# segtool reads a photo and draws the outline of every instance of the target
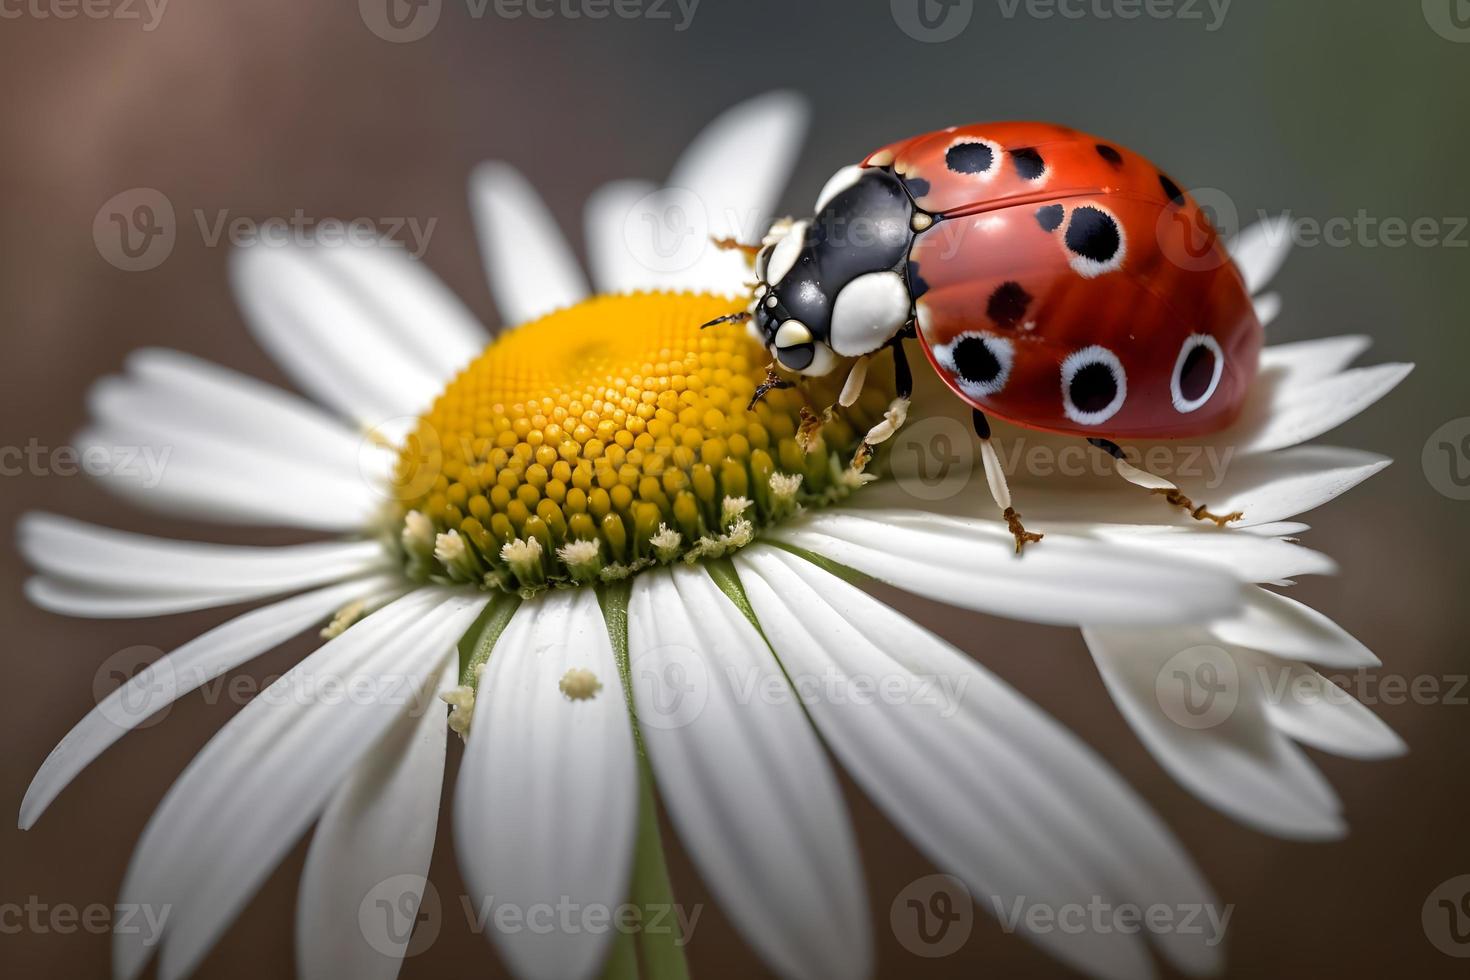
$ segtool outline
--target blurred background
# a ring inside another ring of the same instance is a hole
[[[1009,680],[1093,745],[1163,814],[1233,911],[1230,976],[1464,976],[1466,962],[1439,951],[1420,920],[1424,900],[1444,881],[1470,872],[1470,691],[1465,608],[1470,459],[1433,448],[1470,432],[1470,229],[1470,12],[1463,0],[1234,0],[1008,0],[792,2],[650,0],[597,20],[583,0],[545,2],[534,17],[518,4],[431,0],[386,19],[385,0],[215,2],[17,0],[0,5],[1,297],[0,445],[63,447],[84,421],[87,387],[140,345],[174,346],[286,386],[285,378],[248,336],[225,281],[226,250],[195,217],[413,218],[429,229],[422,258],[491,326],[496,322],[464,197],[474,163],[499,157],[527,172],[576,243],[587,193],[613,177],[662,178],[686,141],[721,108],[776,86],[808,96],[814,125],[784,206],[802,212],[832,170],[897,137],[965,121],[1038,117],[1093,131],[1146,154],[1186,184],[1223,191],[1243,222],[1282,210],[1324,229],[1318,243],[1297,249],[1275,284],[1287,306],[1269,332],[1276,342],[1362,331],[1375,339],[1369,359],[1417,361],[1418,369],[1378,406],[1323,440],[1390,454],[1396,465],[1310,517],[1309,543],[1341,561],[1339,577],[1305,580],[1293,594],[1333,617],[1383,658],[1382,676],[1432,679],[1435,696],[1382,696],[1372,706],[1412,747],[1403,759],[1367,764],[1313,754],[1342,797],[1352,835],[1330,845],[1280,842],[1234,824],[1181,791],[1140,746],[1106,695],[1077,632],[962,616],[896,593],[884,594]],[[190,697],[160,722],[124,739],[66,791],[33,831],[0,830],[0,904],[111,904],[136,837],[167,786],[234,708]],[[1,701],[0,814],[15,814],[27,782],[51,747],[92,704],[97,668],[132,646],[168,650],[224,618],[215,612],[133,622],[72,622],[28,607],[19,590],[26,573],[8,548],[0,562],[0,603],[7,626]],[[908,884],[934,870],[851,784],[846,785],[868,871],[881,975],[1053,977],[1064,970],[981,914],[962,949],[923,959],[889,927],[889,905]],[[0,526],[38,506],[128,529],[240,541],[291,541],[290,535],[178,525],[126,509],[84,478],[32,466],[3,476]],[[299,847],[268,883],[200,970],[206,978],[287,975]],[[17,928],[0,920],[0,970],[8,976],[106,976],[109,938],[99,931]],[[167,260],[136,272],[93,240],[94,220],[113,197],[141,187],[163,195],[178,215]],[[436,940],[406,962],[403,977],[499,974],[500,966],[457,911],[462,892],[445,824],[431,872],[446,909]],[[696,976],[763,975],[669,835],[680,901],[703,908],[688,954]],[[248,676],[275,677],[308,648],[301,640],[247,665]]]

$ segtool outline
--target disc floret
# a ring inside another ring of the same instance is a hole
[[[646,293],[595,298],[504,333],[452,381],[417,425],[398,455],[388,538],[413,580],[458,583],[529,594],[548,588],[622,579],[652,565],[719,557],[750,543],[764,526],[844,496],[862,481],[845,464],[892,397],[892,384],[874,378],[851,408],[824,411],[837,400],[835,383],[823,379],[770,393],[752,408],[747,404],[766,373],[768,357],[740,326],[731,323],[701,331],[698,325],[734,309],[739,301],[707,295]],[[821,425],[812,428],[813,410],[821,413]]]

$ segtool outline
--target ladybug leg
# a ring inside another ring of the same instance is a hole
[[[794,387],[794,383],[780,376],[777,372],[773,362],[768,368],[766,378],[757,386],[746,409],[752,409],[759,402],[772,390],[778,390]]]
[[[905,422],[913,388],[913,378],[902,343],[904,338],[913,335],[911,325],[900,332],[888,343],[894,362],[896,396],[881,421],[872,426],[856,451],[851,462],[851,468],[860,474],[871,459],[876,446],[892,437]],[[858,390],[866,375],[866,364],[861,366]],[[842,394],[846,396],[853,380],[851,374]],[[858,393],[853,392],[852,397],[855,402]],[[854,365],[854,372],[859,371],[859,365]]]
[[[1163,495],[1168,504],[1186,510],[1195,520],[1210,521],[1222,528],[1244,516],[1239,510],[1223,515],[1214,514],[1203,504],[1197,505],[1173,483],[1134,466],[1126,460],[1124,452],[1117,444],[1105,439],[1089,438],[1089,443],[1105,451],[1113,458],[1116,471],[1126,480],[1157,495]]]
[[[1022,553],[1025,544],[1042,541],[1043,534],[1026,530],[1021,522],[1021,514],[1013,508],[1008,484],[997,453],[992,443],[990,426],[987,417],[978,409],[974,409],[972,416],[975,431],[980,440],[982,457],[988,485],[997,506],[1001,508],[1006,523],[1015,540],[1015,550],[1018,555]]]

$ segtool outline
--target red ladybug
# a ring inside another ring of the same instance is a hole
[[[749,311],[727,319],[747,320],[780,367],[809,376],[825,375],[844,358],[858,358],[842,401],[857,397],[868,356],[886,348],[894,355],[900,396],[889,419],[869,433],[869,445],[884,440],[902,423],[912,385],[902,341],[913,337],[949,387],[973,408],[992,489],[1018,544],[1040,538],[1021,527],[990,441],[986,412],[1022,427],[1082,436],[1112,454],[1120,473],[1201,517],[1223,525],[1240,514],[1217,516],[1187,500],[1171,483],[1128,465],[1114,438],[1186,438],[1218,431],[1235,419],[1256,372],[1263,333],[1244,282],[1207,217],[1188,193],[1147,159],[1115,144],[1052,123],[1012,122],[958,126],[893,143],[835,174],[820,193],[813,218],[777,222],[755,255],[757,282]],[[789,384],[773,371],[765,389]]]

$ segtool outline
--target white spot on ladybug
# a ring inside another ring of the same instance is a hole
[[[813,213],[820,213],[830,201],[843,191],[856,184],[863,174],[865,168],[859,165],[849,165],[840,169],[830,177],[819,193]]]
[[[1224,361],[1223,351],[1215,338],[1205,334],[1193,334],[1183,342],[1171,376],[1171,394],[1174,407],[1182,414],[1191,413],[1206,404],[1215,392],[1223,373]]]
[[[901,276],[891,270],[864,274],[854,278],[839,291],[833,305],[828,342],[834,351],[844,356],[857,356],[873,352],[888,342],[908,320],[910,312],[910,296]]]
[[[1063,409],[1067,417],[1078,424],[1092,426],[1099,425],[1113,417],[1123,405],[1127,394],[1126,373],[1120,360],[1113,352],[1099,345],[1093,345],[1074,352],[1066,357],[1061,366],[1061,389]]]
[[[1126,240],[1122,225],[1110,211],[1093,202],[1072,208],[1062,240],[1069,255],[1069,263],[1074,270],[1085,278],[1092,278],[1119,269],[1126,255]]]
[[[976,136],[963,136],[952,142],[945,152],[945,165],[953,173],[983,181],[989,181],[998,173],[1004,150],[995,141]]]
[[[810,222],[806,220],[794,222],[785,234],[775,245],[767,261],[766,281],[773,285],[779,284],[795,264],[805,239],[805,234]]]
[[[868,160],[868,165],[876,167],[884,167],[893,163],[895,156],[892,150],[884,149],[873,154]]]
[[[936,361],[952,374],[961,390],[969,396],[978,398],[994,394],[1004,389],[1009,379],[1014,359],[1014,344],[1007,338],[972,331],[960,334],[947,344],[935,345],[933,349]]]

